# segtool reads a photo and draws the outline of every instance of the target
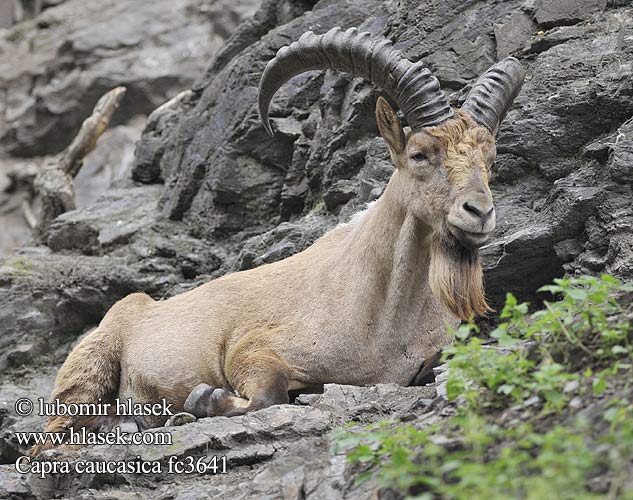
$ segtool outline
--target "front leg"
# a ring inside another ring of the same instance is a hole
[[[261,409],[277,404],[284,404],[289,402],[288,389],[288,370],[279,357],[270,352],[262,356],[262,351],[256,351],[256,354],[238,353],[230,357],[227,366],[227,371],[233,386],[239,388],[241,397],[237,396],[227,388],[217,388],[204,384],[200,384],[193,389],[184,404],[184,410],[200,418],[211,416],[234,416]]]
[[[249,401],[243,398],[237,397],[228,389],[222,388],[218,388],[202,383],[195,387],[187,398],[184,404],[184,411],[192,414],[198,418],[202,418],[212,416],[230,416],[242,414],[248,412]]]

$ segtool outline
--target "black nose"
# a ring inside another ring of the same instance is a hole
[[[482,220],[482,221],[486,221],[490,217],[494,210],[494,206],[491,204],[482,204],[475,201],[468,201],[463,203],[463,209],[468,213]]]

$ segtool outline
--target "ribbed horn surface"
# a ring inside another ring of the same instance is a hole
[[[515,57],[507,57],[487,70],[476,82],[470,91],[461,109],[466,110],[476,122],[488,128],[491,133],[495,134],[499,125],[507,113],[524,82],[525,72],[520,62]]]
[[[382,88],[398,105],[403,112],[410,127],[415,130],[423,127],[436,125],[452,117],[453,112],[437,80],[422,63],[412,63],[394,48],[388,39],[381,37],[373,37],[369,32],[359,32],[355,27],[344,31],[337,27],[319,36],[310,31],[305,33],[296,41],[280,49],[277,54],[267,65],[260,80],[258,101],[260,118],[268,134],[273,135],[268,115],[270,102],[277,91],[283,84],[295,76],[310,70],[329,69],[347,72],[355,76],[361,76]]]

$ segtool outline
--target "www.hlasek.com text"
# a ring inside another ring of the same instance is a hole
[[[32,444],[41,445],[48,443],[55,447],[63,445],[77,446],[110,445],[172,445],[172,437],[171,433],[163,431],[131,432],[131,433],[124,432],[118,427],[114,427],[111,431],[105,432],[92,432],[83,427],[75,429],[71,427],[66,432],[15,432],[16,439],[20,445],[26,447]]]

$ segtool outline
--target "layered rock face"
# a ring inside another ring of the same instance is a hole
[[[0,90],[4,96],[3,117],[0,127],[0,146],[3,152],[13,156],[31,156],[58,152],[69,143],[84,118],[90,114],[97,98],[114,86],[123,85],[127,87],[126,101],[117,114],[118,124],[138,114],[147,114],[191,83],[242,17],[256,2],[243,2],[239,9],[231,8],[230,3],[192,0],[154,2],[150,10],[144,1],[121,2],[113,1],[66,2],[58,7],[48,9],[36,18],[17,25],[2,37],[0,48],[3,55],[0,59]]]
[[[391,37],[410,59],[426,61],[457,103],[467,84],[499,58],[512,53],[524,62],[529,77],[498,135],[498,158],[492,181],[499,221],[495,241],[483,250],[489,296],[498,303],[507,290],[526,296],[541,284],[565,272],[611,272],[623,276],[631,276],[630,177],[620,163],[626,149],[633,103],[631,93],[630,8],[590,1],[582,10],[573,2],[542,2],[536,7],[515,1],[496,5],[443,2],[386,4],[369,2],[360,10],[353,3],[319,4],[307,14],[271,31],[226,63],[227,57],[212,65],[178,112],[171,111],[144,132],[134,168],[134,177],[144,182],[165,182],[158,205],[165,218],[185,222],[197,235],[214,241],[238,241],[245,254],[234,263],[226,260],[223,269],[239,269],[298,251],[313,239],[315,218],[320,218],[325,228],[342,220],[379,195],[392,169],[373,120],[376,91],[367,83],[342,74],[317,72],[300,76],[284,86],[271,107],[276,138],[268,139],[258,121],[255,106],[258,75],[276,49],[305,30],[307,22],[326,29],[333,24],[355,26]],[[259,234],[253,240],[245,238],[252,232]],[[234,93],[244,96],[236,103]]]
[[[25,247],[7,258],[0,269],[0,368],[4,375],[0,401],[11,401],[19,395],[47,396],[53,374],[75,340],[98,322],[110,306],[128,293],[141,290],[160,300],[229,272],[250,268],[290,256],[379,196],[393,170],[385,146],[376,129],[373,112],[379,91],[363,80],[332,72],[311,72],[297,77],[282,88],[270,107],[275,138],[268,137],[258,121],[256,103],[259,74],[276,51],[309,29],[321,34],[334,26],[359,28],[389,37],[410,60],[425,60],[457,106],[472,80],[502,56],[514,55],[526,66],[527,81],[498,133],[498,155],[491,182],[499,222],[493,241],[481,250],[488,296],[497,307],[509,290],[523,300],[536,300],[534,289],[565,273],[610,273],[630,281],[633,275],[633,7],[621,0],[570,2],[512,0],[504,2],[440,0],[387,2],[368,0],[265,0],[255,15],[240,25],[200,75],[197,68],[215,49],[207,28],[137,33],[133,19],[154,16],[145,2],[92,2],[71,0],[44,12],[44,25],[16,31],[26,47],[36,45],[33,68],[20,77],[14,67],[0,72],[5,101],[0,128],[0,147],[11,156],[56,153],[69,141],[82,116],[105,89],[120,83],[130,86],[118,120],[148,112],[176,92],[185,91],[150,115],[137,145],[130,172],[94,203],[56,218],[47,232],[44,245]],[[178,431],[184,453],[195,455],[212,450],[233,455],[233,472],[226,478],[205,479],[206,492],[246,498],[268,496],[335,498],[365,494],[348,484],[340,457],[330,457],[325,432],[341,423],[398,413],[397,396],[356,395],[338,399],[329,409],[319,403],[343,389],[333,386],[329,395],[305,399],[303,408],[277,407],[233,421],[222,419],[189,424]],[[65,44],[32,36],[32,29],[51,30],[70,21],[52,15],[59,9],[96,9],[129,35],[108,45],[109,33],[73,28],[76,37]],[[39,430],[41,422],[19,420],[7,410],[1,415],[4,439],[1,458],[11,464],[20,448],[10,439],[13,429]],[[125,484],[83,483],[68,479],[67,497],[96,498],[84,488],[127,490]],[[51,485],[28,483],[16,477],[11,494],[18,498],[44,492]],[[405,410],[421,418],[428,394],[412,387]],[[179,498],[197,498],[200,485],[193,476],[179,480]],[[194,20],[219,4],[189,1],[164,3],[168,5],[198,5]],[[158,498],[146,480],[126,478],[140,493]],[[39,60],[58,59],[59,67],[37,73]],[[81,65],[107,68],[81,78]],[[166,476],[153,479],[164,485],[175,479]],[[189,90],[187,79],[196,74],[197,80]],[[344,405],[359,397],[358,408]]]
[[[30,188],[33,175],[48,159],[68,146],[84,119],[89,116],[98,98],[108,90],[121,84],[127,88],[126,98],[114,117],[112,128],[85,163],[88,168],[77,180],[78,206],[84,207],[102,193],[112,180],[124,177],[130,166],[135,144],[144,125],[144,118],[158,106],[192,84],[208,65],[209,61],[240,22],[252,13],[259,1],[164,0],[153,2],[150,9],[144,1],[94,0],[63,2],[22,1],[7,0],[14,12],[28,19],[0,32],[0,224],[10,226],[10,234],[0,238],[0,257],[16,244],[26,242],[29,233],[20,209],[22,203],[32,204]]]

